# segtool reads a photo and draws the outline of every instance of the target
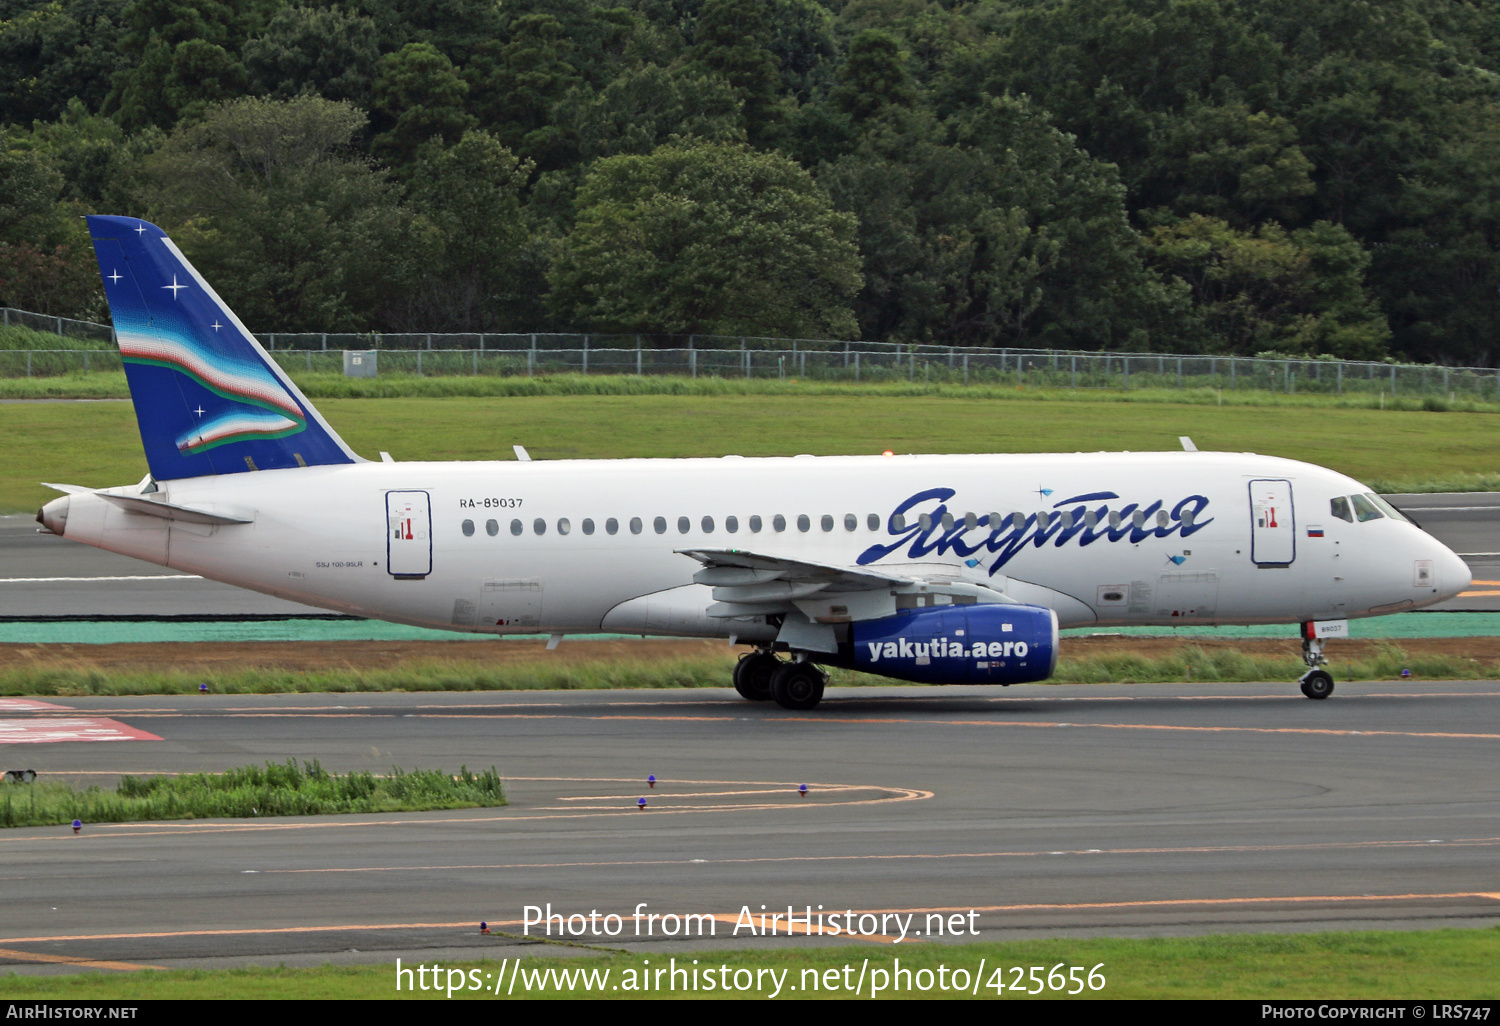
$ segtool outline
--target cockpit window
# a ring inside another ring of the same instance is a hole
[[[1383,518],[1385,516],[1366,495],[1353,495],[1350,499],[1359,522],[1365,522]]]
[[[1408,518],[1381,496],[1375,493],[1366,493],[1365,497],[1375,504],[1386,516],[1398,521],[1411,523]]]
[[[1354,519],[1348,498],[1344,497],[1336,497],[1331,500],[1331,515],[1350,523],[1354,523]]]

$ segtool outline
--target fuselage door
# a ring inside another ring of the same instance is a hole
[[[1275,567],[1288,566],[1294,561],[1296,537],[1291,481],[1279,479],[1259,479],[1250,481],[1249,490],[1252,533],[1251,546],[1252,561],[1259,567]]]
[[[398,578],[423,578],[432,572],[432,552],[430,498],[426,491],[413,490],[387,491],[387,566],[389,574]]]

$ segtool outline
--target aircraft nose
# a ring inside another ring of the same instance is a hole
[[[1438,572],[1437,579],[1441,596],[1445,600],[1456,596],[1469,588],[1472,582],[1472,571],[1465,561],[1445,545],[1438,544],[1433,560]]]

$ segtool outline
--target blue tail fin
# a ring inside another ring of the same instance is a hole
[[[158,480],[361,461],[324,420],[166,235],[155,225],[132,218],[89,215],[88,220],[151,474]]]

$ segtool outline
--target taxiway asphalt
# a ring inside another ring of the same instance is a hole
[[[569,938],[649,953],[772,943],[834,943],[834,939],[769,940],[731,931],[740,909],[915,912],[976,913],[981,938],[1496,924],[1500,916],[1495,870],[1500,848],[1500,682],[1341,684],[1330,701],[1306,701],[1293,684],[835,689],[816,712],[794,714],[721,691],[57,698],[58,709],[0,712],[11,721],[104,716],[163,740],[3,746],[7,761],[82,782],[108,783],[120,772],[219,770],[232,765],[317,757],[330,769],[498,767],[512,800],[505,809],[295,819],[180,822],[11,829],[0,833],[0,966],[17,972],[353,961],[391,962],[542,953],[506,936],[479,936],[479,921],[519,934],[526,905],[624,916],[623,936]],[[719,914],[713,938],[634,937],[630,923],[638,903],[649,912]]]

